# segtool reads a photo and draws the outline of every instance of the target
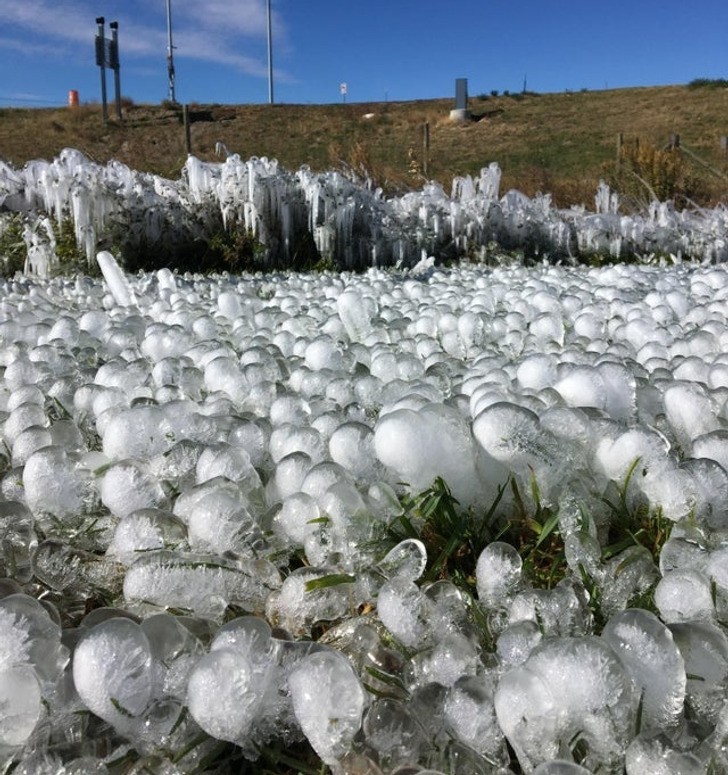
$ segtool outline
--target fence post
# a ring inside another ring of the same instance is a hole
[[[427,120],[423,126],[423,172],[426,178],[428,175],[429,160],[430,140],[430,130],[429,123]]]
[[[188,104],[183,104],[183,120],[185,140],[186,151],[189,155],[191,152],[191,134],[189,117]]]
[[[616,148],[616,165],[618,172],[621,166],[623,150],[624,140],[624,136],[622,132],[617,133]]]

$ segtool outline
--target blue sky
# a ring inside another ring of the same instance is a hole
[[[498,90],[519,91],[526,80],[528,89],[540,92],[686,83],[696,77],[728,77],[728,3],[716,0],[687,3],[682,0],[611,0],[607,4],[585,0],[508,0],[492,3],[481,0],[273,0],[274,101],[290,103],[340,102],[340,83],[347,83],[347,102],[422,99],[453,96],[455,78],[467,77],[471,95]],[[0,106],[39,106],[64,105],[70,89],[79,91],[81,102],[100,101],[100,73],[94,62],[95,17],[102,16],[119,24],[122,94],[139,103],[158,103],[168,96],[166,57],[166,0],[0,0]],[[266,0],[171,0],[175,47],[176,95],[179,102],[261,103],[268,102]],[[113,97],[113,78],[108,71],[109,94]]]

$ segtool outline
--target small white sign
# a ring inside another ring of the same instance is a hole
[[[340,91],[342,95],[346,95],[347,93],[347,83],[343,81],[340,85]]]

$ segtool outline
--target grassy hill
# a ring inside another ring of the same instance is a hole
[[[728,134],[728,91],[723,83],[545,94],[482,95],[470,99],[473,121],[456,125],[448,119],[453,99],[403,102],[308,105],[190,105],[192,153],[205,160],[219,160],[214,151],[218,142],[242,157],[267,156],[294,170],[305,163],[316,171],[346,165],[369,174],[390,192],[420,186],[427,179],[439,180],[448,190],[455,175],[474,174],[493,160],[503,168],[503,190],[515,187],[532,196],[537,191],[550,192],[559,206],[584,203],[591,207],[599,178],[605,178],[638,201],[652,189],[685,195],[701,205],[728,200],[728,157],[721,147],[721,137]],[[175,106],[125,105],[122,121],[102,122],[100,105],[86,105],[73,109],[0,109],[0,157],[19,167],[32,158],[53,158],[63,147],[75,147],[102,164],[113,157],[135,168],[176,178],[187,155],[181,109]],[[676,133],[685,151],[665,155],[662,150]],[[617,134],[622,133],[627,160],[617,167]],[[429,123],[429,154],[425,166],[424,123]]]

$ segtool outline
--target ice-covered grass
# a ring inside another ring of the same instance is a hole
[[[724,206],[678,210],[669,202],[653,202],[637,214],[620,207],[619,195],[601,182],[592,201],[561,209],[554,207],[547,193],[530,198],[515,190],[500,192],[501,170],[495,162],[483,168],[478,176],[456,177],[449,192],[434,180],[404,195],[387,197],[367,180],[351,179],[338,172],[315,173],[306,166],[294,172],[281,168],[275,160],[229,156],[224,163],[205,163],[190,155],[177,181],[140,173],[114,161],[102,167],[75,150],[66,148],[54,161],[36,160],[18,170],[0,161],[0,206],[11,212],[0,214],[0,245],[4,232],[17,257],[27,251],[23,271],[42,277],[52,276],[69,254],[68,234],[71,223],[77,248],[93,268],[97,250],[112,247],[130,270],[175,266],[187,269],[300,270],[322,265],[345,270],[361,270],[371,267],[412,267],[425,255],[444,260],[499,258],[495,248],[512,250],[530,259],[568,262],[631,261],[644,256],[719,262],[728,258],[728,212]],[[6,275],[13,272],[6,255],[3,261]]]
[[[728,270],[721,265],[617,266],[595,269],[540,265],[420,267],[418,271],[220,276],[120,273],[111,256],[100,256],[104,279],[15,277],[0,288],[0,397],[3,472],[0,491],[0,749],[2,769],[16,773],[233,772],[249,759],[255,772],[410,773],[712,772],[725,770],[728,670],[728,305]]]

